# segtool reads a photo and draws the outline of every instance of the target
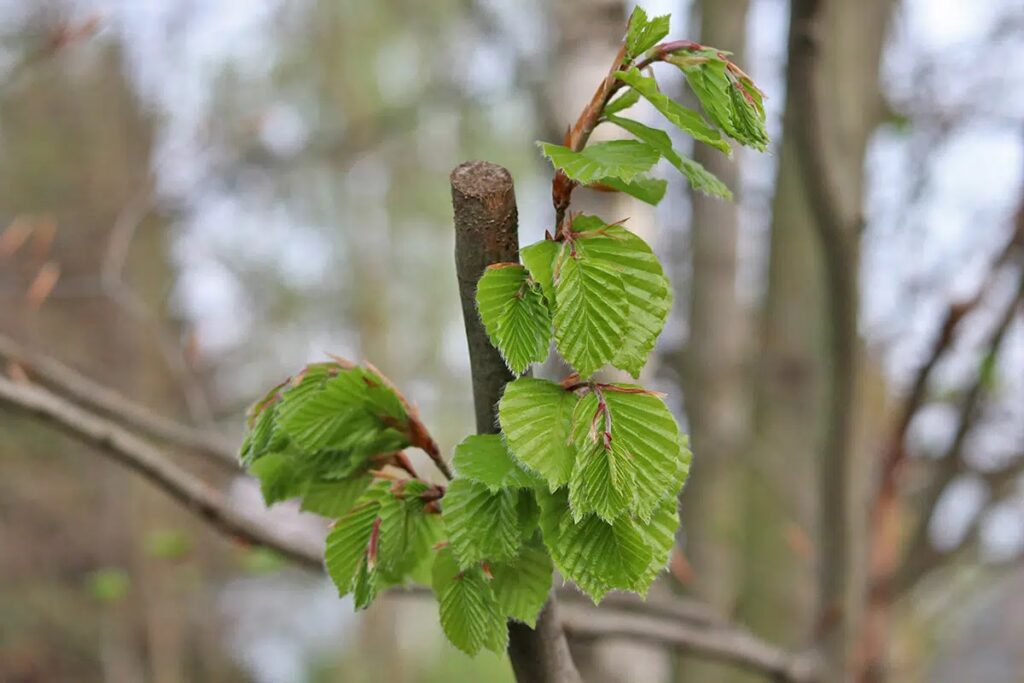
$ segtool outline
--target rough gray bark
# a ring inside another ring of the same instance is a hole
[[[504,387],[513,377],[498,352],[490,343],[476,309],[475,296],[476,285],[488,265],[503,262],[518,262],[517,212],[512,177],[505,168],[488,162],[475,161],[461,164],[450,174],[456,236],[455,245],[456,269],[469,349],[477,430],[480,434],[498,432],[496,408]],[[536,629],[514,622],[509,623],[509,655],[518,683],[580,683],[581,679],[573,662],[563,630],[558,620],[556,604],[553,595],[539,616]]]

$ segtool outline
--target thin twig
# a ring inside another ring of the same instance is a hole
[[[39,386],[22,384],[0,377],[0,403],[43,420],[80,441],[95,447],[98,453],[114,460],[143,476],[198,516],[226,535],[250,544],[267,547],[306,568],[319,569],[322,563],[323,549],[321,544],[309,541],[295,534],[281,532],[232,507],[216,489],[178,466],[158,449],[115,423],[93,414]]]
[[[218,465],[233,471],[238,469],[235,450],[223,439],[211,433],[185,426],[149,410],[108,387],[100,384],[51,357],[31,351],[12,339],[0,334],[0,357],[21,366],[32,378],[50,389],[78,404],[98,413],[148,437],[186,451],[204,456]]]

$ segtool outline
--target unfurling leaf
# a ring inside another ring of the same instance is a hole
[[[632,140],[614,140],[589,145],[578,153],[564,146],[543,142],[539,143],[545,156],[549,158],[556,169],[560,169],[570,178],[584,185],[607,178],[617,178],[625,182],[630,182],[636,177],[650,170],[659,161],[659,154],[649,146],[641,142]]]
[[[768,141],[761,93],[749,78],[726,60],[724,53],[712,48],[706,48],[696,53],[669,57],[669,61],[676,64],[684,73],[691,88],[696,95],[709,118],[730,137],[745,145],[764,151]]]
[[[571,442],[572,414],[578,397],[559,385],[546,380],[531,378],[521,378],[507,385],[499,405],[499,420],[509,448],[516,459],[545,480],[552,491],[568,482],[574,466],[574,449]]]
[[[471,656],[486,648],[499,653],[505,650],[508,640],[506,620],[502,614],[497,600],[482,569],[478,566],[462,569],[449,548],[445,548],[437,553],[432,572],[432,584],[439,603],[440,622],[447,637],[458,648]]]
[[[517,264],[502,264],[488,268],[478,283],[476,297],[479,314],[492,343],[500,352],[513,373],[520,376],[532,363],[543,361],[547,355],[551,337],[551,314],[545,301],[539,284],[532,280],[526,268]]]
[[[630,17],[626,39],[627,51],[627,57],[634,58],[640,55],[652,47],[668,34],[670,29],[670,15],[657,16],[649,20],[646,13],[641,7],[637,5]]]

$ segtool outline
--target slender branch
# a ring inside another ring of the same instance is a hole
[[[965,468],[963,448],[969,434],[980,415],[982,400],[986,392],[986,379],[983,372],[979,372],[961,404],[954,436],[940,460],[937,469],[922,498],[921,510],[916,524],[910,535],[904,562],[896,577],[888,576],[879,577],[879,582],[871,586],[873,592],[890,595],[913,586],[925,574],[934,567],[935,556],[927,551],[931,544],[928,535],[928,529],[935,507],[946,488]],[[986,355],[998,356],[1008,330],[1017,313],[1017,309],[1024,300],[1024,271],[1019,278],[1018,289],[1006,306],[997,323],[986,346]]]
[[[217,490],[175,464],[158,449],[116,424],[63,399],[39,386],[22,384],[0,377],[0,403],[20,412],[33,416],[53,425],[78,440],[95,447],[98,453],[118,462],[141,475],[201,518],[226,535],[250,544],[268,547],[301,566],[319,570],[322,564],[323,548],[320,543],[309,541],[299,536],[269,528],[254,518],[233,508]]]
[[[0,334],[0,357],[21,367],[35,380],[70,400],[157,441],[206,457],[216,464],[231,471],[238,471],[235,451],[222,439],[208,432],[187,427],[147,409],[110,388],[96,382],[51,357],[31,351],[12,339]]]
[[[0,376],[0,404],[53,425],[81,442],[94,447],[96,452],[140,474],[207,523],[215,530],[231,538],[270,549],[306,569],[322,572],[322,543],[279,531],[252,515],[233,508],[225,496],[177,465],[158,449],[117,425],[74,404],[39,386],[15,383]],[[599,610],[579,600],[579,595],[574,589],[564,588],[557,591],[572,607],[573,620],[581,637],[591,638],[621,636],[644,637],[631,620],[646,619],[654,634],[676,633],[672,636],[645,637],[651,640],[673,646],[685,647],[696,655],[740,663],[749,668],[759,668],[773,674],[781,673],[779,663],[795,658],[729,625],[706,606],[674,597],[647,604],[635,596],[615,594],[608,596]],[[581,626],[578,614],[602,614],[599,624],[587,616]],[[797,677],[782,680],[808,681],[813,679]],[[429,594],[426,588],[411,592]],[[694,637],[694,629],[702,631]],[[556,618],[549,623],[561,623]]]
[[[803,181],[824,263],[828,295],[831,374],[828,420],[820,467],[820,527],[825,537],[819,547],[819,618],[820,634],[839,668],[844,666],[846,657],[842,632],[844,602],[849,570],[849,479],[847,470],[851,454],[857,329],[857,293],[855,248],[852,241],[858,226],[846,220],[841,201],[841,188],[830,155],[832,149],[823,129],[820,63],[820,34],[825,2],[821,0],[792,0],[787,81],[794,90],[786,113],[795,119],[796,148]]]
[[[733,664],[743,668],[773,676],[775,680],[793,683],[809,683],[821,681],[819,666],[812,657],[795,655],[768,644],[739,628],[707,628],[636,613],[610,613],[601,609],[595,610],[563,605],[562,624],[572,639],[587,639],[616,637],[650,642],[697,654],[706,659]]]

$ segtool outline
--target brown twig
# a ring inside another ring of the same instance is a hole
[[[0,357],[21,367],[34,380],[76,403],[98,413],[148,437],[186,451],[204,456],[216,464],[231,471],[238,470],[236,454],[224,439],[208,432],[183,425],[147,409],[137,402],[129,399],[110,388],[94,381],[51,357],[30,350],[8,337],[0,334]]]

